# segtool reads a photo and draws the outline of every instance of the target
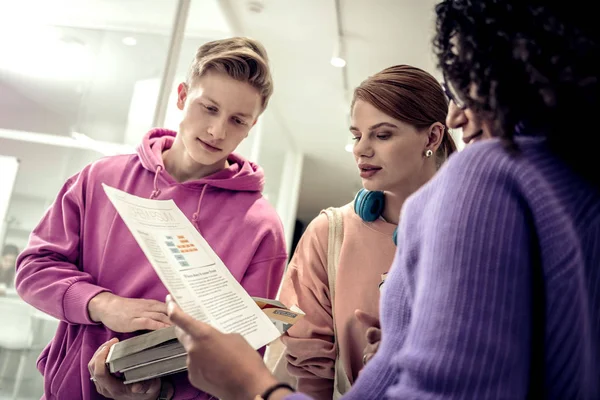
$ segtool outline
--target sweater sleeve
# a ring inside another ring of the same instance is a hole
[[[396,258],[393,269],[401,271],[412,293],[411,318],[405,340],[391,360],[400,376],[387,392],[388,399],[494,399],[525,398],[527,394],[530,359],[532,265],[534,261],[534,233],[529,209],[515,178],[515,163],[510,162],[507,156],[493,158],[485,152],[469,152],[469,157],[457,157],[449,163],[432,184],[425,196],[411,198],[403,210],[400,248],[406,245],[406,253]],[[395,341],[394,333],[389,325],[382,337]],[[419,240],[410,244],[408,232],[418,232]],[[419,205],[425,199],[425,206]]]
[[[312,396],[316,399],[331,399],[333,391],[334,367],[336,355],[334,341],[333,324],[327,273],[328,220],[326,215],[321,214],[311,222],[299,242],[283,282],[280,299],[287,306],[297,305],[307,315],[290,329],[282,339],[287,348],[288,371],[298,378],[298,390]]]
[[[95,324],[89,317],[87,306],[89,301],[99,293],[108,290],[96,285],[94,277],[80,264],[80,253],[82,246],[80,236],[84,215],[84,199],[85,173],[83,172],[67,180],[54,202],[31,234],[28,245],[18,258],[17,263],[16,287],[20,296],[31,305],[60,320],[75,324]]]

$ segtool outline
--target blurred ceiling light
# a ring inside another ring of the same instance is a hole
[[[340,0],[334,0],[335,12],[335,19],[336,35],[333,54],[330,61],[331,65],[338,68],[344,68],[346,65],[345,55],[345,51],[343,40],[343,31],[341,21],[341,4]]]
[[[342,68],[346,66],[346,60],[338,56],[333,56],[330,61],[332,66],[339,68]]]
[[[356,143],[352,135],[350,135],[347,140],[347,142],[344,148],[345,150],[346,151],[352,153],[355,143]]]
[[[333,54],[330,61],[331,65],[338,68],[342,68],[346,66],[346,61],[344,57],[344,48],[341,35],[338,35],[335,43],[334,48]]]
[[[122,43],[127,46],[134,46],[138,43],[137,42],[136,38],[132,37],[128,36],[130,37],[125,37],[122,39]]]

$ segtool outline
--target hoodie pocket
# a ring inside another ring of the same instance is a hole
[[[51,394],[59,399],[76,399],[82,397],[81,383],[82,379],[81,372],[81,350],[84,334],[78,334],[75,341],[66,348],[62,359],[55,362],[59,366],[53,370],[53,375],[44,378],[51,380],[50,388]]]

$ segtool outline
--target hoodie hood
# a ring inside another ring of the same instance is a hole
[[[165,169],[162,154],[164,150],[171,148],[175,140],[177,133],[171,130],[158,128],[151,130],[146,134],[137,150],[142,166],[155,174],[155,191],[160,192],[160,181],[168,185],[179,184],[189,186],[208,186],[235,191],[262,192],[264,185],[264,173],[261,167],[237,154],[233,153],[228,156],[229,167],[203,178],[182,183],[177,182]],[[156,192],[150,197],[157,197]]]

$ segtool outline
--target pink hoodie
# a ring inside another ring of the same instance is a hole
[[[176,132],[156,128],[147,134],[136,155],[124,155],[105,158],[91,164],[66,182],[54,203],[31,234],[28,246],[18,258],[16,284],[18,292],[24,300],[61,321],[55,337],[38,358],[37,367],[44,376],[45,399],[101,399],[90,379],[87,364],[100,345],[116,336],[122,340],[133,335],[115,333],[90,319],[87,309],[88,301],[100,292],[109,291],[122,297],[153,299],[164,301],[167,291],[103,191],[101,182],[140,197],[173,200],[189,218],[250,295],[271,298],[276,296],[287,258],[282,224],[275,211],[261,194],[265,175],[260,167],[234,154],[229,156],[229,168],[199,180],[179,183],[165,171],[161,153],[172,146]],[[172,377],[176,388],[176,399],[203,399],[209,397],[190,385],[185,372]]]

